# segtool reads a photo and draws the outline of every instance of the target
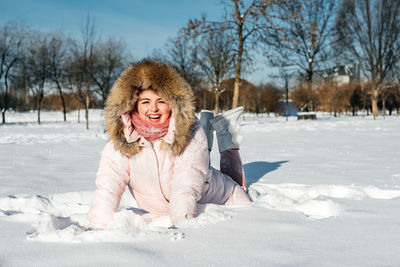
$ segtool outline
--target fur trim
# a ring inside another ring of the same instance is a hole
[[[158,92],[163,99],[170,105],[175,121],[176,128],[173,141],[169,148],[173,155],[178,155],[182,153],[190,138],[192,133],[192,126],[195,121],[195,117],[194,112],[195,108],[194,103],[194,96],[191,88],[188,84],[171,66],[164,62],[149,60],[144,60],[128,67],[121,75],[114,84],[106,101],[105,114],[105,122],[106,128],[113,142],[116,149],[129,156],[138,153],[141,148],[137,142],[128,143],[123,132],[123,123],[121,119],[122,113],[133,110],[138,99],[139,90],[152,89]]]

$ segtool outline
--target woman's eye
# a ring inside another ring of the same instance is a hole
[[[165,104],[165,101],[161,100],[159,100],[158,103]]]
[[[141,104],[148,104],[150,102],[148,101],[142,101]]]

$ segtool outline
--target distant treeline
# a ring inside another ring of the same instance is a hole
[[[248,111],[280,114],[279,100],[290,99],[300,111],[327,111],[333,114],[363,110],[377,117],[380,111],[392,113],[395,109],[399,113],[400,47],[400,0],[374,0],[368,1],[346,0],[282,0],[274,1],[256,0],[250,1],[228,0],[220,3],[226,8],[220,20],[212,21],[204,17],[189,20],[178,32],[175,37],[171,37],[163,48],[152,52],[151,57],[169,62],[191,85],[197,98],[196,109],[211,109],[217,112],[241,105]],[[86,121],[89,128],[89,108],[102,108],[111,87],[120,74],[134,59],[123,41],[111,38],[104,39],[97,35],[93,19],[88,16],[82,25],[80,37],[72,37],[63,32],[40,32],[20,22],[7,22],[0,26],[0,106],[3,122],[6,122],[6,111],[10,109],[18,111],[37,109],[40,124],[40,109],[62,110],[66,121],[66,112],[77,108],[86,110]],[[274,74],[266,73],[266,77],[274,82],[268,84],[254,84],[243,79],[242,74],[251,72],[263,63],[269,69],[275,69]],[[338,66],[346,66],[343,73]]]

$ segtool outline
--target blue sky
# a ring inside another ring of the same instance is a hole
[[[199,18],[204,12],[210,19],[218,19],[224,14],[224,8],[218,0],[118,0],[0,0],[0,23],[12,20],[23,21],[34,29],[45,31],[62,30],[74,36],[79,35],[82,23],[89,11],[91,16],[95,21],[97,34],[104,38],[112,37],[121,38],[125,41],[132,54],[136,60],[149,55],[154,49],[163,48],[168,37],[174,37],[180,28],[184,26],[190,18]],[[262,81],[266,75],[261,70],[247,77],[254,82]]]

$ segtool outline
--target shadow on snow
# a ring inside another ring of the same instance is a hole
[[[246,178],[246,183],[248,188],[251,184],[252,184],[260,180],[264,175],[277,169],[283,164],[289,162],[287,161],[270,162],[262,161],[255,161],[257,162],[252,162],[244,164],[243,166]]]

